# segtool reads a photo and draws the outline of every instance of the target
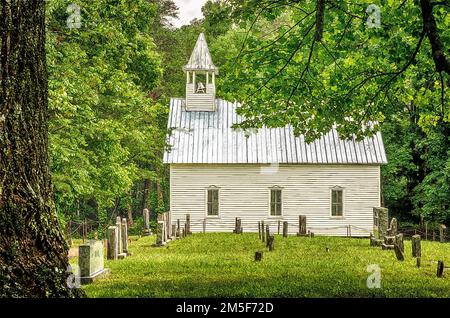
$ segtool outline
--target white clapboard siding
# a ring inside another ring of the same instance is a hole
[[[267,169],[268,165],[252,164],[172,164],[170,168],[171,198],[170,206],[173,222],[180,218],[182,225],[188,212],[191,217],[191,228],[193,232],[203,232],[203,220],[206,218],[206,232],[231,232],[234,228],[235,217],[241,217],[244,232],[256,232],[258,221],[263,220],[270,225],[272,231],[277,231],[278,220],[289,222],[289,233],[293,234],[298,231],[298,215],[307,215],[307,229],[319,235],[347,235],[347,226],[351,224],[351,236],[368,236],[373,227],[373,207],[380,205],[380,165],[326,165],[316,164],[294,165],[280,165],[278,171]],[[340,218],[332,217],[330,211],[331,189],[335,186],[344,187],[344,216]],[[282,217],[269,217],[269,191],[272,186],[282,187],[283,209]],[[210,217],[206,217],[206,191],[209,186],[219,186],[219,217]]]

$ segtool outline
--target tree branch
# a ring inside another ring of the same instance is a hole
[[[433,3],[429,0],[420,0],[420,4],[422,12],[422,17],[424,30],[426,33],[432,49],[432,55],[436,68],[437,72],[444,72],[450,75],[450,62],[446,57],[444,53],[445,51],[438,32],[437,24],[432,11],[433,9]]]

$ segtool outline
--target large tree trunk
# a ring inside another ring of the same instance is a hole
[[[1,45],[0,156],[0,296],[7,297],[15,296],[24,297],[67,297],[78,294],[69,289],[67,284],[68,248],[59,227],[52,198],[52,187],[49,173],[47,123],[48,116],[47,105],[48,96],[45,45],[45,9],[43,0],[1,0],[1,15],[0,28],[2,32]]]

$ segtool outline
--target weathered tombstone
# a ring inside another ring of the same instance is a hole
[[[382,249],[385,250],[390,250],[394,249],[395,241],[396,237],[394,236],[385,236],[384,239],[384,241],[382,245]]]
[[[433,230],[432,235],[432,241],[435,241],[435,230]]]
[[[394,251],[397,258],[397,260],[402,261],[404,260],[404,254],[401,249],[399,245],[398,244],[394,244]]]
[[[307,235],[306,230],[306,216],[300,215],[299,218],[299,233],[298,231],[297,236],[305,236]]]
[[[157,222],[156,237],[156,246],[161,246],[165,244],[164,237],[165,224],[164,221],[159,221]]]
[[[380,245],[384,242],[381,240],[380,240],[373,236],[373,233],[370,233],[370,246],[375,247],[382,246]]]
[[[183,236],[186,237],[188,236],[188,230],[187,232],[188,226],[186,222],[184,225],[183,232]]]
[[[404,234],[400,233],[395,236],[396,237],[395,241],[396,245],[398,245],[402,253],[404,253],[404,246],[403,235]]]
[[[266,226],[265,232],[266,246],[267,248],[268,244],[267,246],[268,243],[268,241],[270,234],[270,228],[268,223]]]
[[[260,251],[256,251],[258,252],[255,252],[255,261],[261,261],[262,259],[262,255],[264,254]]]
[[[439,277],[439,278],[443,276],[444,266],[444,262],[442,261],[438,261],[437,268],[437,277]]]
[[[240,234],[242,233],[241,219],[239,218],[235,218],[235,228],[233,232],[233,233]]]
[[[176,236],[179,237],[181,237],[181,230],[180,223],[180,219],[177,219],[177,232]]]
[[[101,277],[109,273],[109,269],[104,269],[104,259],[103,242],[100,240],[90,240],[87,244],[83,244],[79,246],[79,256],[78,263],[80,271],[80,280],[81,284],[85,284],[92,283],[96,279]]]
[[[203,233],[206,233],[206,224],[207,220],[205,217],[203,220]]]
[[[146,207],[143,211],[144,227],[143,232],[143,236],[147,236],[150,235],[151,231],[150,230],[150,224],[149,211]]]
[[[310,238],[314,238],[314,232],[310,232]]]
[[[446,236],[446,226],[444,224],[440,224],[439,229],[440,239],[440,243],[444,243],[446,239],[445,240]]]
[[[412,256],[420,258],[421,256],[421,239],[420,235],[413,235],[412,238]]]
[[[118,228],[115,226],[109,226],[108,229],[108,238],[107,255],[107,259],[112,260],[117,260],[118,258]]]
[[[128,243],[128,226],[127,219],[125,218],[122,219],[121,230],[121,236],[123,244],[123,253],[126,253],[127,255],[131,255],[129,254]]]
[[[274,235],[269,235],[268,239],[267,242],[268,240],[268,245],[269,251],[273,251],[274,249]]]
[[[421,266],[421,259],[422,258],[418,257],[416,259],[416,265],[419,269]]]
[[[289,222],[285,221],[283,223],[283,237],[287,237],[288,235],[288,223]]]
[[[383,239],[384,236],[387,235],[388,223],[388,210],[387,208],[379,207],[374,207],[373,209],[374,221],[374,235],[376,239]]]
[[[392,218],[391,221],[390,226],[388,230],[388,234],[389,236],[393,236],[397,235],[398,227],[398,223],[396,218]]]
[[[116,218],[116,226],[117,226],[119,230],[118,237],[119,242],[118,243],[118,251],[119,255],[123,253],[123,249],[122,232],[121,227],[122,221],[121,223],[121,218],[122,217],[118,216]]]
[[[282,221],[278,220],[278,224],[277,233],[279,236],[280,232],[281,222]]]
[[[190,218],[190,214],[186,214],[186,235],[189,235],[193,233],[191,233]]]
[[[265,242],[265,236],[264,232],[265,234],[264,229],[265,231],[264,221],[261,221],[261,230],[262,238],[262,242]]]
[[[176,235],[177,231],[176,228],[176,224],[172,224],[172,239],[176,239]]]

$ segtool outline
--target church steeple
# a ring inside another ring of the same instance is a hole
[[[218,69],[213,62],[208,48],[204,34],[200,33],[197,41],[188,63],[182,68],[186,73],[186,111],[215,111],[215,77],[218,73]]]

